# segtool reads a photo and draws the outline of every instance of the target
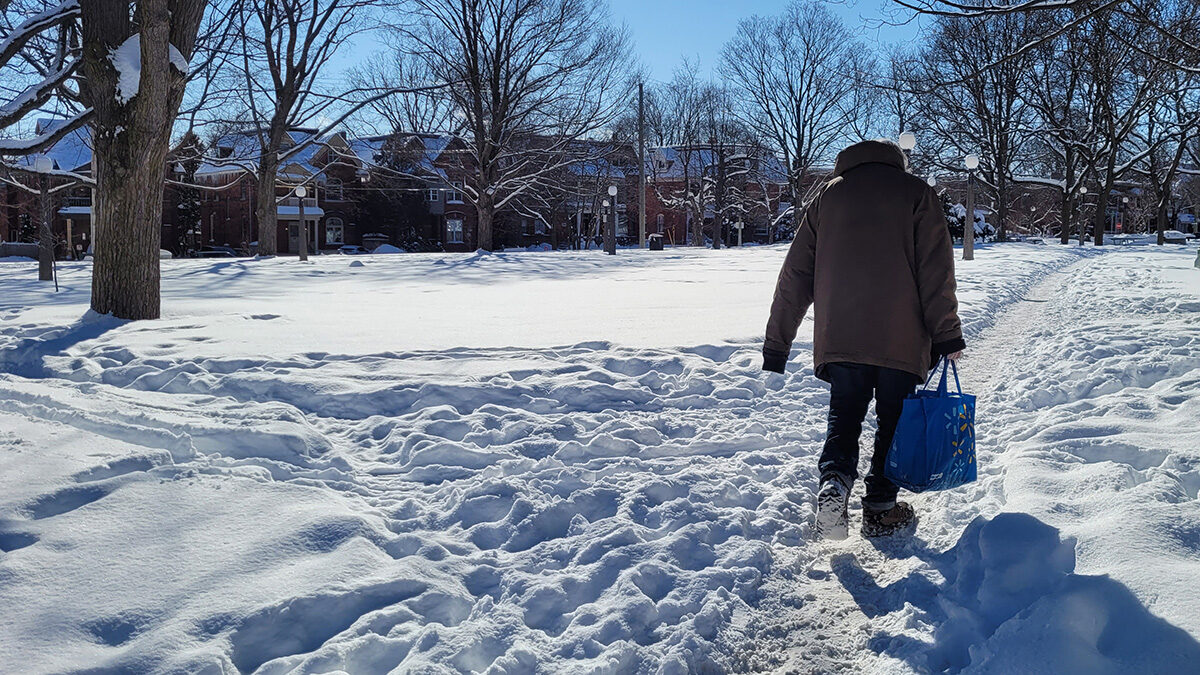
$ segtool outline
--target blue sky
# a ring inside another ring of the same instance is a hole
[[[614,21],[628,25],[637,52],[654,79],[667,80],[684,56],[699,60],[702,75],[707,77],[716,66],[721,47],[734,33],[739,20],[750,15],[779,13],[788,0],[610,0]],[[915,22],[903,26],[877,25],[884,20],[900,20],[908,14],[897,14],[898,6],[888,0],[844,0],[829,3],[830,8],[841,17],[850,28],[859,32],[862,41],[890,43],[914,40],[920,26]]]

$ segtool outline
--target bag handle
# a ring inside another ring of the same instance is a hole
[[[950,371],[953,370],[957,393],[962,394],[961,385],[957,371],[956,363],[945,356],[941,356],[939,361],[930,372],[923,389],[928,389],[931,383],[940,366],[942,372],[937,391],[940,394],[946,394],[948,387],[947,377]]]

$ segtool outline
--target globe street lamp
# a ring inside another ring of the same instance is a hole
[[[898,140],[898,144],[905,154],[906,164],[911,164],[911,151],[915,148],[917,140],[915,135],[911,132],[905,131],[900,134]]]
[[[298,197],[298,214],[300,222],[299,226],[300,240],[299,259],[306,262],[308,258],[308,253],[307,238],[308,234],[307,223],[305,219],[304,206],[304,199],[308,193],[304,185],[300,185],[294,190],[294,194]]]
[[[606,228],[605,245],[606,254],[616,255],[616,235],[617,207],[616,198],[618,190],[615,185],[608,186],[608,193],[611,199],[611,216]]]
[[[1122,197],[1120,204],[1120,218],[1116,229],[1121,232],[1125,231],[1124,229],[1126,213],[1130,200],[1127,195]]]
[[[1086,218],[1081,218],[1079,233],[1079,245],[1084,246],[1086,223]],[[1081,207],[1085,205],[1085,201],[1088,190],[1086,185],[1081,185],[1079,189],[1080,203]]]
[[[973,260],[974,246],[975,223],[974,194],[974,171],[979,167],[979,158],[973,154],[969,154],[964,157],[964,164],[968,172],[966,215],[964,219],[963,250],[963,260],[968,261]]]

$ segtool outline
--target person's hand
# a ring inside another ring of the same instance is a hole
[[[953,353],[947,355],[946,358],[953,362],[957,362],[962,356],[963,352],[964,351],[960,350]]]

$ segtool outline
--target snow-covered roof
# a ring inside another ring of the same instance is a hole
[[[257,170],[261,153],[257,130],[249,129],[224,135],[212,143],[211,157],[197,168],[196,176],[207,176],[239,172],[244,169],[253,171]],[[303,148],[283,158],[279,170],[281,176],[301,178],[315,174],[320,170],[311,163],[315,155],[324,148],[323,144],[331,137],[315,138],[315,129],[294,129],[288,132],[283,153],[301,143],[308,143]]]
[[[404,143],[410,144],[417,157],[417,169],[444,177],[445,173],[436,166],[436,162],[453,140],[453,136],[442,134],[401,134],[398,138]],[[380,135],[367,137],[348,139],[347,144],[350,152],[366,167],[374,166],[380,161],[380,157],[388,143],[397,137],[393,135]]]
[[[718,160],[716,151],[710,148],[698,147],[689,148],[685,147],[663,146],[652,148],[647,158],[647,174],[660,179],[682,179],[686,165],[691,176],[701,175],[706,167],[714,166]],[[758,160],[757,173],[769,180],[782,184],[787,182],[787,170],[777,157],[771,153],[737,148],[726,154],[726,160],[749,157]]]
[[[90,127],[84,126],[66,135],[43,153],[53,161],[55,170],[68,171],[84,171],[89,170],[93,152],[91,144],[92,135]],[[57,118],[43,118],[37,120],[35,133],[39,135],[53,132],[66,124],[68,120]],[[21,168],[32,168],[39,155],[24,155],[13,160],[12,165]]]

